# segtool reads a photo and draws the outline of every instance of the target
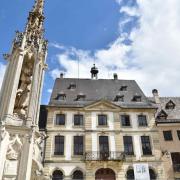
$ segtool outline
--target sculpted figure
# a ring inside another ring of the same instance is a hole
[[[19,89],[18,87],[17,93],[15,105],[15,110],[14,112],[18,114],[23,115],[25,116],[26,114],[29,101],[30,92],[31,88],[32,76],[33,63],[32,62],[28,62],[23,66],[21,75],[19,85]]]
[[[12,140],[11,139],[8,146],[7,155],[6,153],[7,159],[12,160],[17,160],[18,158],[19,153],[22,147],[22,144],[20,138],[18,136],[17,134]]]

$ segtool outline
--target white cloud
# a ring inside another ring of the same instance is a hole
[[[53,79],[55,79],[59,77],[60,77],[60,75],[61,71],[58,69],[52,69],[54,70],[50,71],[50,74]]]
[[[140,16],[140,14],[137,7],[133,7],[123,6],[120,10],[121,13],[125,13],[130,16]]]
[[[180,0],[153,0],[149,1],[141,0],[137,0],[138,7],[120,6],[120,12],[124,12],[127,16],[123,21],[119,22],[120,28],[120,37],[109,45],[106,49],[99,49],[92,55],[89,51],[85,51],[73,48],[65,48],[65,53],[58,55],[59,63],[67,70],[66,77],[78,77],[78,64],[76,60],[79,59],[79,63],[80,71],[79,76],[83,78],[90,77],[90,68],[95,61],[100,70],[99,74],[100,78],[111,78],[114,72],[118,73],[120,79],[135,79],[146,93],[146,94],[150,95],[152,89],[155,88],[159,89],[161,95],[172,96],[174,95],[179,96],[180,88],[180,75],[179,71],[180,63],[180,38],[179,34],[180,30]],[[127,33],[123,33],[123,37],[121,31],[123,25],[131,21],[134,16],[139,17],[138,28],[134,27],[129,35],[129,38],[132,42],[131,46],[123,44],[123,40],[127,37]],[[51,73],[54,78],[57,73],[59,77],[59,70],[55,69]],[[120,4],[122,4],[122,0],[115,0]]]
[[[48,93],[52,93],[52,89],[48,89],[47,91]]]
[[[117,0],[115,1],[119,4],[121,4],[123,0]]]
[[[6,68],[6,66],[4,64],[0,63],[0,90],[2,85],[2,84],[5,72]]]

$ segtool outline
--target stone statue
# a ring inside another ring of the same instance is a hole
[[[7,153],[6,155],[7,159],[12,160],[17,160],[21,149],[22,149],[22,143],[18,135],[16,133],[15,137],[11,138],[13,139],[9,141],[9,143]]]
[[[31,87],[32,79],[32,75],[33,63],[29,61],[30,62],[27,62],[23,65],[21,75],[19,85],[19,89],[18,87],[17,93],[15,105],[15,110],[13,111],[19,115],[21,115],[26,116],[27,112],[27,109],[29,101]]]

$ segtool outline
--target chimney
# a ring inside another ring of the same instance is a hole
[[[60,75],[61,80],[62,79],[64,78],[64,74],[62,72]]]
[[[154,100],[156,104],[160,104],[161,103],[160,100],[159,96],[158,91],[157,89],[153,89],[152,92],[154,99]]]
[[[113,74],[114,80],[118,80],[118,77],[117,73],[115,73]]]

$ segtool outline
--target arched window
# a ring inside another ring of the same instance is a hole
[[[156,180],[157,176],[156,178],[156,174],[153,169],[149,169],[150,179],[152,180]]]
[[[63,173],[59,170],[55,170],[52,175],[52,180],[63,180]]]
[[[134,180],[134,170],[133,169],[129,169],[127,172],[126,176],[127,178],[127,180]]]
[[[83,180],[83,172],[79,170],[77,170],[73,173],[72,178],[74,180]]]

